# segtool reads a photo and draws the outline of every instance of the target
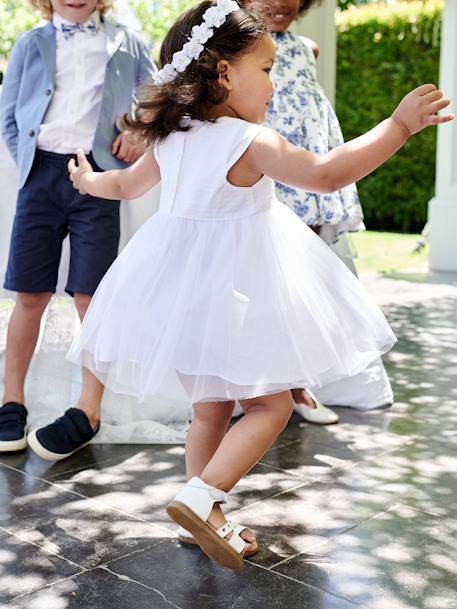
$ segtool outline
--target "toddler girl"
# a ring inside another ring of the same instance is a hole
[[[187,484],[166,509],[171,517],[189,532],[208,557],[229,568],[242,568],[244,555],[256,548],[253,533],[226,520],[221,508],[227,492],[261,459],[287,423],[293,408],[290,388],[320,384],[356,373],[393,345],[395,338],[382,314],[347,268],[309,228],[275,197],[274,180],[316,192],[332,192],[366,175],[398,150],[413,132],[452,119],[435,115],[449,103],[433,85],[424,85],[407,95],[392,116],[365,135],[321,157],[293,145],[263,124],[274,91],[270,76],[276,51],[265,20],[243,9],[233,0],[204,1],[181,16],[167,35],[161,48],[162,69],[139,97],[134,119],[125,121],[152,144],[141,159],[125,170],[95,173],[81,151],[69,165],[71,179],[78,190],[115,199],[133,199],[162,180],[160,209],[135,235],[103,279],[68,357],[83,364],[111,389],[143,398],[154,395],[193,403],[195,413],[186,443]],[[246,414],[227,431],[236,399]]]

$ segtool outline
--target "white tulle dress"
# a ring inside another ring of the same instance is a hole
[[[139,229],[103,279],[91,303],[81,329],[68,354],[69,360],[87,367],[111,390],[134,395],[141,400],[153,397],[176,400],[184,403],[241,399],[270,394],[296,387],[317,387],[360,372],[396,341],[384,316],[354,276],[320,238],[276,198],[273,180],[265,176],[252,187],[235,187],[228,182],[227,173],[264,127],[226,116],[214,122],[192,121],[190,131],[173,133],[154,150],[162,175],[160,210]]]

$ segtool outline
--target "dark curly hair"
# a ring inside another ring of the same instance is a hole
[[[323,0],[304,0],[301,4],[301,5],[299,9],[299,14],[302,14],[306,12],[313,6],[317,6],[321,4]]]
[[[182,118],[187,117],[200,120],[209,120],[214,107],[224,102],[228,95],[227,89],[219,83],[219,62],[223,59],[234,62],[247,52],[261,39],[269,33],[268,23],[260,16],[243,8],[240,1],[240,10],[230,13],[223,24],[214,30],[214,35],[204,44],[204,50],[198,59],[191,62],[188,67],[171,82],[164,85],[147,84],[139,93],[132,118],[125,114],[123,121],[124,127],[136,132],[149,143],[161,141],[174,131],[185,131],[190,128]],[[205,0],[180,16],[166,36],[160,49],[160,62],[162,66],[171,62],[175,52],[180,51],[188,40],[193,26],[201,24],[206,10],[216,4],[216,0]]]

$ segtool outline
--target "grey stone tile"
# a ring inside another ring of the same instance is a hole
[[[117,462],[96,464],[78,472],[59,475],[53,481],[65,488],[94,499],[106,505],[136,517],[152,522],[165,523],[171,526],[170,521],[163,508],[183,485],[185,480],[184,450],[182,446],[160,445],[139,452]]]
[[[326,478],[326,482],[339,484],[352,491],[355,500],[360,494],[369,493],[372,500],[376,500],[380,506],[400,502],[442,518],[443,523],[457,518],[457,508],[455,502],[457,483],[455,473],[457,466],[456,452],[453,443],[420,439],[371,460],[360,462],[356,466],[340,471],[335,471]]]
[[[457,492],[457,454],[456,447],[446,442],[417,441],[417,442],[386,455],[380,460],[379,467],[386,472],[379,486],[379,491],[387,493],[407,504],[440,517],[444,523],[457,519],[457,507],[455,499]]]
[[[110,570],[163,592],[172,607],[177,606],[183,609],[282,609],[354,609],[357,605],[332,595],[323,593],[317,589],[277,575],[248,563],[242,571],[234,572],[219,566],[212,562],[197,549],[181,548],[178,542],[166,541],[161,544],[147,550],[138,555],[124,558],[109,564]]]
[[[164,593],[152,589],[136,583],[125,578],[121,578],[103,569],[98,568],[81,574],[19,599],[8,605],[8,609],[82,609],[105,609],[109,608],[124,609],[132,607],[136,609],[180,609],[179,607],[168,602]]]
[[[253,529],[256,533],[260,549],[259,553],[252,557],[250,561],[268,568],[282,560],[326,542],[330,538],[386,509],[389,496],[385,493],[380,495],[363,489],[357,491],[350,486],[338,483],[328,484],[321,482],[314,482],[284,493],[277,497],[238,511],[231,515],[233,519]]]
[[[112,560],[158,543],[169,534],[150,524],[126,516],[106,507],[98,505],[90,509],[75,514],[59,517],[51,523],[21,533],[23,539],[69,560],[83,568],[90,569]]]
[[[17,532],[51,522],[60,516],[82,511],[90,507],[90,501],[66,490],[23,473],[0,465],[0,526],[12,532]]]
[[[8,602],[20,595],[32,592],[43,587],[80,571],[78,566],[70,563],[55,555],[28,543],[13,535],[0,531],[0,605]]]
[[[104,463],[74,473],[70,472],[57,476],[52,480],[67,489],[74,491],[141,519],[160,524],[174,531],[176,528],[165,512],[166,505],[182,487],[185,482],[184,448],[180,446],[169,446],[163,445],[144,450],[118,463]],[[303,484],[304,480],[259,463],[235,488],[229,495],[229,501],[226,507],[228,513],[245,506],[259,502],[279,493]]]
[[[347,424],[339,424],[331,427],[314,429],[304,428],[301,437],[295,441],[274,447],[264,456],[261,463],[283,470],[289,474],[305,479],[316,478],[324,478],[336,470],[346,469],[363,460],[372,459],[396,448],[405,442],[405,438],[379,429],[374,429],[369,425],[354,426]],[[409,437],[407,441],[413,441]]]
[[[112,463],[117,461],[119,462],[144,450],[150,449],[152,445],[133,445],[123,444],[119,445],[107,444],[90,444],[71,456],[71,457],[55,463],[43,460],[39,457],[31,450],[23,451],[16,453],[0,453],[0,463],[14,468],[36,477],[48,480],[55,479],[69,472],[74,472],[85,468],[89,466],[95,467],[108,462]]]
[[[441,520],[404,505],[398,506],[330,539],[328,543],[304,553],[278,566],[273,570],[307,583],[317,580],[321,582],[320,587],[331,593],[348,598],[371,609],[384,609],[389,606],[398,609],[455,609],[457,603],[455,547],[456,529],[455,521],[452,529],[441,525]]]

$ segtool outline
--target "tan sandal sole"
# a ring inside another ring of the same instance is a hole
[[[259,549],[258,545],[256,541],[255,541],[251,543],[251,549],[247,551],[243,554],[243,557],[246,558],[253,556],[254,554],[258,553]],[[195,540],[195,539],[182,536],[178,534],[177,537],[180,542],[185,544],[190,545],[197,547],[199,547],[199,545]],[[245,542],[248,543],[250,542]]]
[[[229,544],[226,540],[218,536],[216,532],[205,522],[198,517],[194,512],[183,503],[173,499],[168,505],[166,509],[169,516],[178,524],[191,533],[195,541],[209,558],[223,566],[233,570],[238,570],[244,568],[244,561],[243,556],[237,553]]]

